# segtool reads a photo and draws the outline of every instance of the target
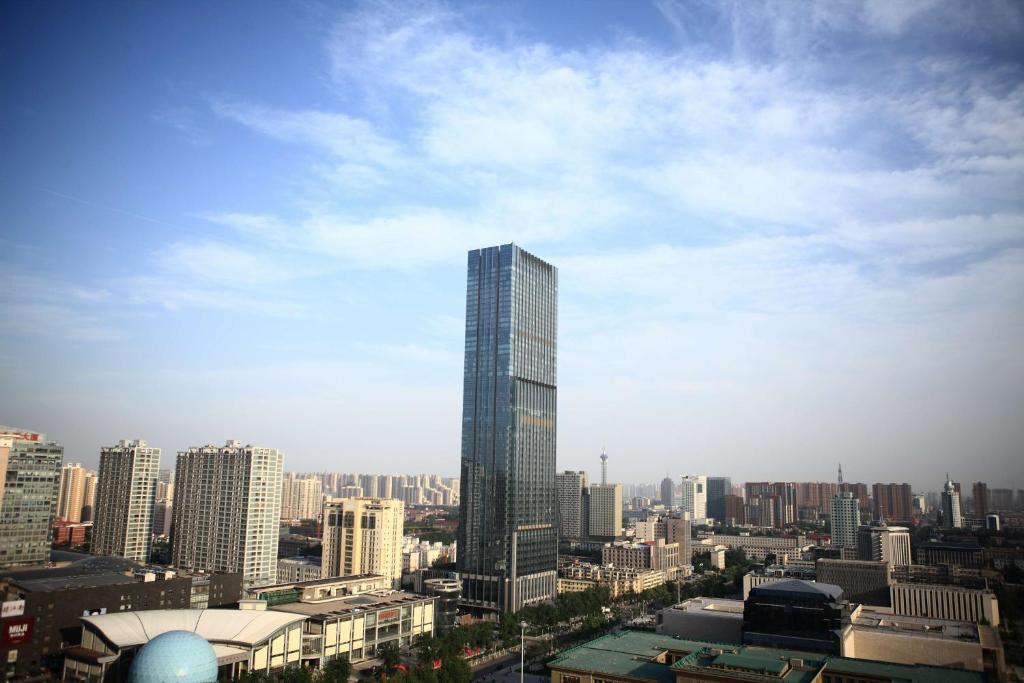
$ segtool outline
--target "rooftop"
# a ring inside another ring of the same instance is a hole
[[[402,591],[374,591],[357,595],[320,600],[313,602],[293,602],[273,606],[271,610],[311,616],[325,616],[336,615],[341,616],[359,612],[369,611],[388,606],[396,606],[434,599],[433,597],[415,594]]]
[[[552,668],[596,674],[607,674],[655,683],[675,683],[677,673],[689,672],[712,678],[717,674],[756,682],[775,683],[809,683],[819,679],[821,672],[905,683],[982,683],[985,679],[982,673],[943,667],[897,664],[762,647],[730,645],[684,640],[669,636],[636,631],[624,631],[601,637],[566,651],[548,665]],[[670,667],[662,657],[665,652],[685,655]]]
[[[142,570],[144,566],[135,562],[121,558],[102,556],[87,556],[65,567],[34,568],[19,570],[12,570],[0,573],[0,579],[8,580],[27,592],[45,592],[86,587],[134,583],[138,580],[131,575],[136,571]]]
[[[82,617],[82,621],[91,625],[103,634],[105,638],[119,648],[143,645],[162,633],[177,630],[194,632],[213,644],[252,646],[267,639],[282,627],[304,619],[300,616],[271,611],[217,609],[167,609],[130,612],[112,613]]]
[[[842,600],[843,591],[839,586],[796,579],[787,579],[768,583],[752,588],[750,592],[751,596],[767,594],[789,594],[796,595],[826,597],[834,601]]]
[[[684,640],[671,636],[639,631],[620,631],[582,644],[566,651],[550,663],[549,667],[597,674],[602,673],[618,675],[655,683],[675,683],[675,674],[666,663],[655,661],[667,652],[689,653],[709,644]]]

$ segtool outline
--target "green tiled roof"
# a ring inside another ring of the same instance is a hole
[[[780,676],[788,666],[788,663],[777,658],[757,656],[748,652],[741,653],[724,653],[713,658],[710,665],[714,667],[737,668],[769,673],[775,676]]]
[[[673,636],[637,631],[623,631],[598,638],[566,651],[549,664],[549,668],[570,670],[659,683],[675,683],[676,674],[684,671],[712,673],[717,669],[732,676],[759,683],[811,683],[822,669],[839,674],[872,676],[907,683],[983,683],[985,679],[982,673],[944,667],[899,664],[753,646],[732,645],[679,639]],[[684,656],[672,666],[656,663],[651,659],[667,651]],[[802,666],[791,667],[790,660],[802,660]]]
[[[552,668],[563,668],[586,672],[623,676],[656,683],[675,683],[675,674],[670,666],[650,661],[655,657],[666,651],[685,653],[709,645],[702,642],[682,640],[672,636],[639,631],[624,631],[604,636],[566,651],[548,665]]]

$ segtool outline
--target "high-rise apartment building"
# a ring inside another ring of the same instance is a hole
[[[948,528],[959,528],[963,527],[963,519],[962,515],[960,494],[958,484],[950,481],[947,474],[947,480],[944,485],[941,502],[942,522],[943,527]]]
[[[725,496],[731,494],[731,479],[727,477],[708,477],[707,482],[707,516],[719,521],[725,519]]]
[[[0,567],[40,564],[49,561],[50,551],[51,527],[57,501],[59,477],[63,456],[63,448],[59,443],[47,441],[44,434],[0,426],[0,477]]]
[[[974,482],[972,489],[973,506],[972,508],[975,516],[982,517],[988,513],[991,509],[989,499],[989,490],[987,484],[983,482]]]
[[[83,499],[83,503],[81,511],[81,522],[94,522],[96,495],[98,488],[98,474],[94,472],[87,472],[85,477]]]
[[[471,251],[468,257],[467,302],[462,431],[461,482],[458,566],[463,583],[463,602],[480,609],[512,611],[555,596],[557,577],[556,409],[557,395],[557,269],[512,244]]]
[[[388,577],[395,588],[399,588],[402,571],[402,543],[404,520],[404,503],[396,499],[364,498],[348,498],[344,499],[329,499],[324,505],[323,545],[321,571],[322,578],[360,574],[377,574]]]
[[[853,493],[854,497],[859,501],[861,517],[863,519],[868,519],[872,513],[868,488],[866,484],[861,483],[839,482],[839,491]]]
[[[851,491],[837,493],[832,497],[830,509],[831,529],[831,544],[836,547],[843,548],[857,548],[857,531],[861,523],[859,502]]]
[[[905,483],[901,484],[891,483],[887,484],[875,483],[872,487],[872,512],[874,520],[878,522],[908,521],[914,517],[912,508],[913,494],[910,484]]]
[[[319,478],[311,476],[298,477],[290,473],[282,480],[282,495],[281,520],[317,519],[321,513],[323,505],[322,484]]]
[[[622,537],[622,488],[621,484],[590,485],[588,498],[589,520],[588,535],[593,539],[608,541]]]
[[[173,501],[174,495],[174,479],[175,473],[174,469],[160,469],[158,475],[157,488],[157,492],[156,496],[157,500],[162,500]]]
[[[989,503],[989,511],[1009,511],[1013,509],[1013,489],[994,489],[988,489]]]
[[[143,440],[121,440],[118,445],[101,449],[99,474],[92,542],[92,553],[121,557],[143,563],[149,562],[150,558],[154,506],[161,450],[147,445]]]
[[[668,475],[661,481],[660,488],[660,500],[662,505],[667,509],[671,509],[673,505],[673,500],[674,482]]]
[[[704,475],[682,476],[680,502],[681,509],[691,515],[691,519],[704,519],[708,517],[707,510],[707,492],[708,478]]]
[[[223,446],[210,445],[194,447],[178,453],[175,480],[172,541],[172,563],[181,569],[223,572],[241,572],[244,586],[274,584],[276,574],[283,466],[283,454],[277,449],[244,445],[237,441],[229,441]]]
[[[558,495],[559,529],[559,538],[564,539],[580,539],[584,537],[588,530],[584,523],[587,519],[587,512],[585,508],[586,497],[585,493],[588,487],[587,474],[583,471],[565,471],[556,475],[556,484]]]
[[[87,471],[80,463],[66,463],[61,468],[58,487],[58,497],[55,518],[61,519],[75,523],[81,522],[82,510],[84,503],[85,483]]]

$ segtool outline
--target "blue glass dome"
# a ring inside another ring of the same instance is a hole
[[[164,633],[154,638],[138,652],[131,666],[129,678],[129,683],[211,683],[217,680],[217,659],[212,647],[204,638],[188,631],[178,630]]]

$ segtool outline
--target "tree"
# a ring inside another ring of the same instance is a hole
[[[388,641],[377,646],[377,656],[381,659],[384,670],[389,672],[395,670],[401,662],[400,649],[397,641]]]
[[[770,552],[765,555],[764,565],[767,567],[776,564],[777,558],[775,554]]]
[[[326,664],[320,673],[318,680],[321,683],[347,683],[352,671],[352,666],[348,659],[342,657],[338,657]]]

